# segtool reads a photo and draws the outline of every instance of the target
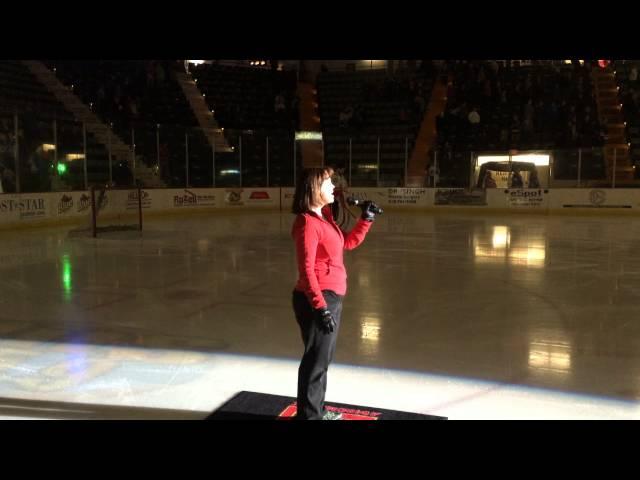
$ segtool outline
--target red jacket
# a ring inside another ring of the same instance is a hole
[[[348,233],[342,231],[333,219],[330,206],[326,206],[322,211],[327,220],[321,218],[314,213],[306,213],[297,215],[291,232],[295,242],[299,275],[295,290],[304,292],[314,309],[323,308],[327,306],[321,291],[326,289],[331,290],[340,295],[345,295],[347,287],[347,276],[343,261],[343,250],[352,250],[362,242],[371,226],[371,222],[359,219],[355,227]]]

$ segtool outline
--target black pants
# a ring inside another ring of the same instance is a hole
[[[293,309],[300,328],[305,349],[298,372],[297,409],[297,419],[321,419],[324,412],[324,403],[327,386],[327,371],[335,352],[336,342],[340,324],[343,297],[330,290],[322,290],[323,296],[335,320],[337,326],[332,333],[325,333],[320,327],[317,320],[314,316],[312,307],[304,293],[297,291],[293,291]]]

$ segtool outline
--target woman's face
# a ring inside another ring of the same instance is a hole
[[[322,201],[321,207],[334,202],[334,195],[333,193],[335,188],[331,178],[327,176],[324,180],[321,186],[320,195],[321,203]]]

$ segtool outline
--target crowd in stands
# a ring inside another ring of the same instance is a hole
[[[299,128],[299,107],[300,99],[296,92],[296,76],[294,71],[280,71],[275,68],[267,69],[259,69],[213,64],[204,64],[191,68],[191,72],[209,107],[214,111],[216,120],[219,125],[227,129],[284,129],[293,130]]]
[[[65,61],[56,60],[47,62],[62,82],[71,87],[76,95],[105,121],[119,125],[134,125],[139,123],[196,126],[197,122],[178,84],[172,74],[173,70],[178,66],[177,62],[166,60],[132,61]]]
[[[577,64],[562,66],[549,64],[522,66],[508,62],[501,63],[494,61],[458,61],[446,63],[446,73],[449,79],[447,93],[447,108],[437,119],[439,145],[454,144],[471,149],[501,149],[569,148],[603,145],[605,129],[599,122],[594,91],[590,76],[590,66]]]
[[[385,118],[382,123],[392,123],[400,125],[411,125],[416,128],[422,120],[429,100],[433,80],[431,77],[435,70],[430,61],[423,61],[419,69],[415,65],[409,66],[403,62],[393,75],[375,75],[368,76],[364,73],[352,80],[359,83],[354,94],[348,99],[338,114],[337,122],[340,128],[352,132],[359,132],[371,125],[381,123],[372,120],[376,106],[393,105],[395,110],[393,116]],[[334,124],[333,119],[322,118],[323,122],[330,126]]]
[[[0,183],[3,193],[15,192],[15,167],[14,156],[15,142],[11,119],[3,116],[0,120]]]
[[[615,62],[616,79],[618,84],[620,100],[623,106],[622,111],[626,125],[625,132],[630,148],[630,154],[632,163],[636,166],[636,177],[640,176],[640,81],[639,77],[640,61],[627,60]]]
[[[407,146],[410,153],[430,99],[433,84],[438,76],[446,82],[446,108],[436,119],[438,165],[441,177],[466,172],[469,152],[601,147],[604,143],[607,126],[599,118],[589,62],[565,65],[550,62],[472,61],[445,61],[436,69],[434,61],[396,62],[394,71],[385,70],[329,72],[323,69],[317,78],[318,110],[325,141],[325,154],[329,163],[343,167],[348,157],[369,167],[379,151],[382,170],[402,172]],[[137,154],[145,150],[151,151],[154,163],[159,156],[163,167],[174,157],[183,155],[184,128],[198,128],[198,122],[175,77],[174,70],[184,71],[183,61],[162,60],[140,61],[79,61],[54,60],[45,62],[103,121],[113,123],[116,131],[125,142],[131,142],[131,125],[174,125],[182,129],[174,139],[165,129],[161,135],[160,152],[156,155],[155,130],[136,136]],[[191,73],[220,126],[243,136],[247,130],[277,130],[284,137],[299,129],[300,105],[295,72],[211,64],[191,66]],[[6,62],[6,68],[0,68],[0,81],[13,83],[16,94],[0,97],[21,113],[20,176],[43,171],[48,175],[49,159],[39,148],[43,143],[53,143],[51,118],[58,119],[58,143],[79,145],[78,125],[65,125],[62,120],[72,121],[73,116],[17,62]],[[620,89],[619,95],[632,151],[637,153],[636,163],[640,166],[640,61],[615,61]],[[5,192],[15,187],[13,124],[9,115],[0,119],[0,174]],[[255,139],[256,165],[263,161],[262,137]],[[209,164],[206,140],[200,139],[203,163]],[[447,166],[447,162],[460,163],[460,172]],[[283,142],[281,151],[287,155],[293,149]],[[247,139],[243,153],[248,157],[251,151]],[[271,153],[278,149],[274,140],[269,146]]]

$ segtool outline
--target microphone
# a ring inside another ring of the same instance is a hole
[[[356,206],[365,207],[367,203],[372,204],[375,206],[370,210],[375,214],[379,215],[383,214],[383,210],[372,202],[373,201],[367,200],[360,200],[354,197],[347,197],[346,200],[347,203],[352,206]]]

